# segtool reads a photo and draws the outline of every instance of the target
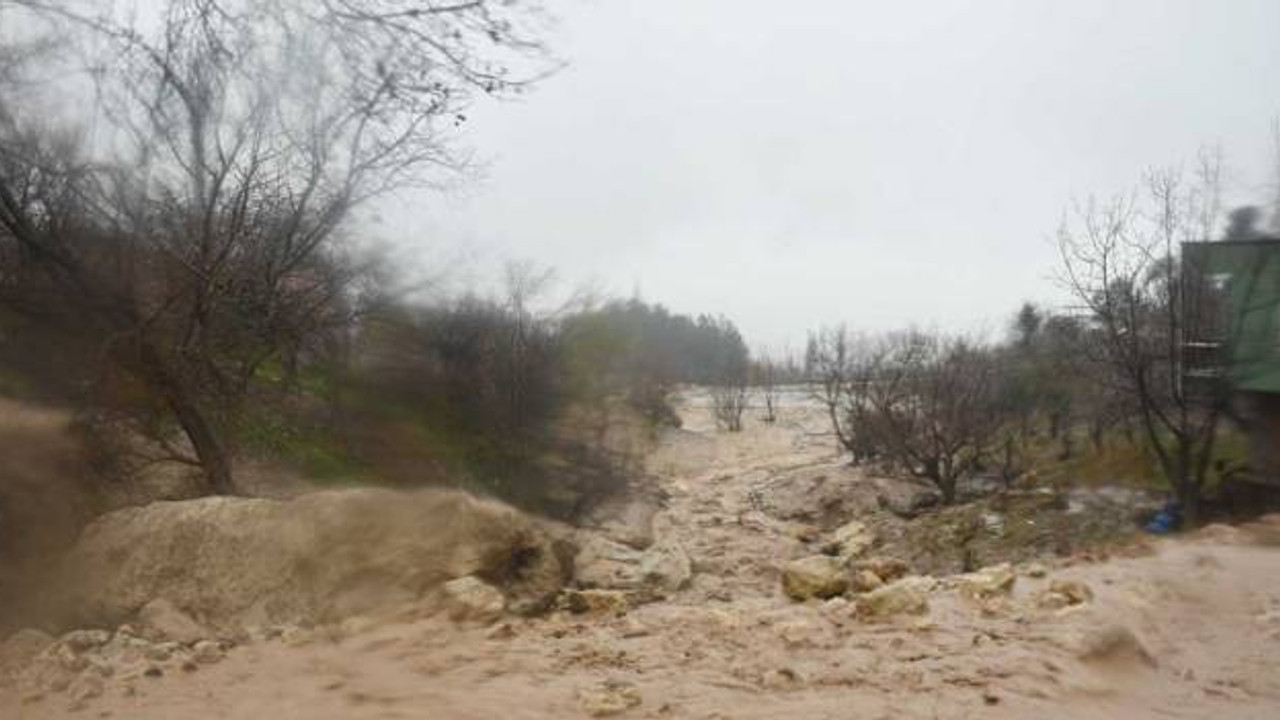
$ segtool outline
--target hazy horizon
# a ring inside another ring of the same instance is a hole
[[[843,321],[873,331],[911,324],[998,332],[1023,298],[1056,303],[1054,231],[1073,199],[1127,190],[1150,168],[1192,163],[1200,147],[1220,146],[1227,160],[1226,204],[1265,203],[1271,195],[1271,124],[1280,114],[1280,97],[1266,81],[1280,72],[1280,3],[1260,0],[1105,3],[1014,2],[901,4],[821,2],[804,13],[781,14],[773,3],[652,0],[645,2],[571,2],[551,5],[559,22],[548,43],[568,66],[520,101],[473,108],[462,139],[485,161],[484,177],[447,194],[409,192],[384,205],[375,234],[417,252],[424,268],[464,258],[463,266],[483,276],[510,259],[554,267],[566,285],[589,283],[614,296],[640,296],[682,312],[724,314],[736,322],[752,344],[799,347],[809,327]]]

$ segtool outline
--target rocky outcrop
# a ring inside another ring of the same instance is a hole
[[[844,564],[840,559],[824,555],[818,555],[791,561],[782,568],[782,587],[785,594],[794,600],[803,601],[812,598],[826,599],[842,594],[849,588],[849,576]]]
[[[563,584],[565,574],[547,527],[512,508],[457,492],[431,491],[404,493],[374,489],[320,492],[286,501],[223,497],[181,502],[162,502],[112,513],[90,525],[68,557],[63,573],[72,595],[70,615],[75,625],[113,626],[138,619],[161,634],[184,641],[199,639],[201,627],[222,635],[249,626],[334,622],[350,616],[392,610],[437,596],[433,591],[455,578],[474,576],[501,590],[508,608],[531,609],[549,605]]]

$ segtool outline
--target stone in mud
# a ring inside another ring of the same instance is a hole
[[[153,639],[162,639],[184,644],[193,644],[211,636],[206,629],[169,601],[163,598],[158,598],[146,604],[138,613],[138,623],[144,634]]]
[[[932,577],[910,576],[858,597],[855,610],[860,618],[885,618],[900,615],[920,615],[929,611],[928,594],[937,582]]]
[[[582,542],[575,558],[575,578],[578,584],[585,588],[617,589],[624,590],[648,588],[670,591],[682,589],[689,583],[693,574],[692,562],[680,546],[671,540],[659,541],[643,552],[600,536],[593,535]]]
[[[849,588],[849,580],[844,565],[839,559],[822,555],[793,560],[782,568],[782,585],[784,593],[793,600],[802,601],[812,598],[826,599],[842,594]]]
[[[1017,577],[1008,563],[1004,563],[960,576],[957,580],[960,594],[967,599],[976,600],[984,600],[999,597],[1006,597],[1011,594]]]
[[[855,593],[863,593],[870,592],[884,586],[885,581],[871,570],[855,570],[851,575],[850,590]]]
[[[88,700],[101,696],[104,689],[104,682],[99,675],[91,673],[83,673],[72,681],[67,688],[67,693],[73,703],[82,703]]]
[[[1044,609],[1054,610],[1089,603],[1093,598],[1092,590],[1084,583],[1072,580],[1056,579],[1051,581],[1049,586],[1035,597],[1035,604]]]
[[[620,615],[627,612],[630,604],[625,591],[589,589],[587,590],[568,590],[562,594],[560,604],[564,609],[576,614],[605,614]]]
[[[898,479],[879,478],[874,481],[880,507],[905,519],[913,519],[926,510],[938,506],[941,501],[941,494],[935,489],[922,484]]]
[[[460,620],[492,621],[502,616],[505,609],[505,599],[501,592],[482,580],[473,576],[467,576],[446,582],[442,587],[446,608],[451,619]]]
[[[856,560],[850,563],[850,570],[857,571],[867,570],[873,573],[884,582],[891,582],[908,576],[911,572],[910,566],[904,561],[889,557],[874,557],[865,559]]]
[[[578,693],[578,702],[581,709],[591,717],[606,717],[619,715],[642,704],[642,697],[638,689],[630,683],[610,680],[593,687],[581,689]]]
[[[195,661],[201,664],[214,664],[221,661],[224,657],[224,653],[221,646],[215,642],[206,640],[196,643],[192,649],[193,657]]]
[[[74,630],[63,635],[59,641],[74,653],[81,653],[103,646],[111,640],[111,634],[106,630]]]
[[[834,535],[834,544],[838,555],[843,558],[853,558],[861,556],[874,545],[876,539],[872,530],[863,522],[854,520],[837,529]]]
[[[1023,567],[1023,572],[1027,577],[1036,578],[1043,578],[1047,576],[1048,572],[1047,566],[1040,562],[1032,562]]]

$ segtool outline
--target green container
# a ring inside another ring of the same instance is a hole
[[[1280,240],[1196,242],[1183,243],[1182,251],[1184,287],[1183,375],[1189,379],[1221,378],[1227,380],[1230,390],[1280,394]]]

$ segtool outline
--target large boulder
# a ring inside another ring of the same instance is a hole
[[[818,555],[795,560],[786,564],[782,569],[782,587],[785,594],[794,600],[803,601],[812,598],[826,599],[842,594],[849,588],[849,576],[843,562],[836,558],[823,555]]]
[[[692,562],[680,545],[669,539],[661,540],[642,551],[595,534],[582,539],[574,562],[574,578],[581,587],[609,589],[677,591],[688,585],[693,575]]]
[[[181,502],[161,502],[108,514],[87,528],[65,562],[64,574],[71,598],[71,621],[81,626],[112,625],[131,620],[160,597],[198,625],[214,630],[237,630],[249,626],[329,622],[422,602],[447,581],[473,575],[501,589],[510,607],[529,609],[551,603],[565,577],[549,528],[506,505],[450,491],[396,492],[377,488],[314,493],[286,501],[223,497]]]

